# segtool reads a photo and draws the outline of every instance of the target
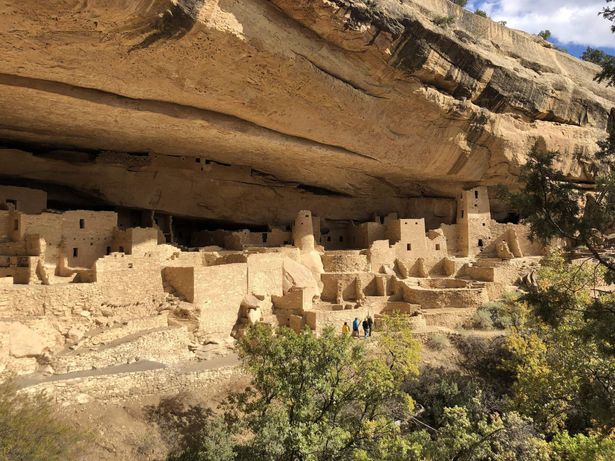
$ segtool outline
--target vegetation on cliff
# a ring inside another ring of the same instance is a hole
[[[86,437],[57,416],[53,407],[44,395],[36,395],[18,394],[14,381],[10,379],[0,380],[0,461],[14,461],[18,460],[39,461],[61,461],[74,459]]]

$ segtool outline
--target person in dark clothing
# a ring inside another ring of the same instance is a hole
[[[374,323],[372,317],[369,315],[368,314],[367,320],[369,331],[369,336],[372,336],[373,324]]]
[[[367,319],[364,319],[362,323],[362,327],[364,332],[364,337],[367,338],[369,334],[369,325]]]
[[[354,337],[358,337],[359,335],[359,328],[360,324],[359,319],[355,317],[355,318],[352,325],[352,336]]]

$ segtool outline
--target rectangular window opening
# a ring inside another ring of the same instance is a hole
[[[268,234],[265,232],[263,233],[262,234],[262,239],[263,243],[266,243],[268,238]]]
[[[461,218],[465,217],[464,216],[464,210],[461,210]]]
[[[407,245],[407,251],[411,251],[411,245],[409,242]]]
[[[484,244],[482,239],[478,239],[478,247],[482,247],[481,248],[485,245]]]
[[[441,248],[440,244],[436,244],[435,247],[436,251],[439,251]]]
[[[84,229],[85,227],[85,221],[84,219],[80,219],[79,221],[79,225],[80,229]]]
[[[479,193],[478,191],[475,191],[475,198],[478,199]]]
[[[110,255],[111,251],[111,247],[109,246],[107,246],[106,249],[106,255]]]
[[[78,257],[78,248],[73,248],[73,252],[72,250],[73,257]]]
[[[343,242],[343,236],[339,236],[339,242]]]

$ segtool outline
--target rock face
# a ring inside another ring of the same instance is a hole
[[[339,219],[366,219],[374,213],[396,212],[423,217],[435,208],[422,198],[452,198],[461,187],[515,183],[513,176],[531,148],[562,150],[567,159],[561,167],[574,178],[586,177],[580,154],[592,153],[613,115],[615,91],[593,81],[597,67],[557,50],[538,37],[510,29],[462,9],[445,0],[268,0],[49,0],[5,0],[0,27],[0,175],[3,182],[45,185],[54,201],[77,201],[162,211],[176,215],[257,224],[291,221],[298,209],[311,209],[316,215]]]

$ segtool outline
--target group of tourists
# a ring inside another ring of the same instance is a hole
[[[374,323],[372,318],[368,313],[368,316],[361,322],[357,316],[352,323],[352,337],[360,337],[360,326],[363,330],[364,339],[372,335],[373,323]],[[342,327],[342,334],[347,335],[351,333],[350,327],[346,321]]]

